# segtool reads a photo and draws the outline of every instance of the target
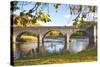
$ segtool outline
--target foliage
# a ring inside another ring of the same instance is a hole
[[[50,16],[48,13],[44,12],[40,9],[43,9],[41,8],[48,4],[44,3],[36,2],[32,9],[30,9],[27,13],[25,10],[19,13],[21,14],[19,16],[15,15],[10,15],[13,16],[12,18],[15,25],[19,25],[18,24],[23,26],[27,26],[29,24],[34,24],[38,22],[39,21],[43,22],[47,23],[45,22],[50,22],[51,21]],[[11,3],[11,11],[14,12],[16,7],[18,3],[18,1],[11,1],[15,3],[16,4]],[[32,14],[33,12],[34,14],[35,15]],[[17,6],[17,8],[18,8],[18,7]]]
[[[47,36],[56,37],[62,37],[64,35],[60,32],[56,31],[52,31],[48,32]]]
[[[50,22],[51,21],[50,16],[50,15],[44,12],[40,11],[39,11],[37,15],[38,15],[37,18],[38,21],[41,21],[47,23],[45,22]]]
[[[22,35],[29,36],[33,36],[37,37],[37,34],[31,32],[27,32]]]
[[[57,12],[60,5],[61,4],[54,4],[54,7],[56,11]]]
[[[78,23],[76,21],[73,23],[73,25],[76,29],[78,25]]]
[[[40,10],[37,14],[38,15],[33,16],[32,14],[28,13],[21,12],[19,16],[17,16],[13,17],[14,24],[20,24],[24,26],[27,26],[27,24],[30,24],[28,23],[33,24],[34,24],[38,22],[38,21],[45,22],[50,22],[51,21],[50,16],[49,14],[41,12]]]
[[[88,37],[89,36],[86,32],[82,31],[77,31],[77,32],[72,34],[71,38],[75,38],[74,37],[78,38],[83,37]]]
[[[87,18],[89,13],[97,12],[96,11],[96,6],[83,6],[81,5],[77,6],[79,5],[73,6],[74,5],[70,6],[70,14],[74,14],[78,15],[74,18],[73,22],[74,21],[73,25],[74,27],[78,27],[79,25],[79,27],[84,28],[85,26],[85,22],[87,21],[83,20]],[[80,22],[80,24],[77,23]],[[81,18],[80,20],[78,19]],[[80,25],[81,25],[82,26],[80,26]]]
[[[22,35],[19,39],[20,41],[25,42],[37,42],[37,37],[33,36],[27,36],[29,35],[25,36],[27,35]]]
[[[11,8],[10,9],[12,12],[18,10],[20,8],[17,6],[18,2],[16,1],[12,1],[11,4]]]
[[[38,22],[38,21],[42,22],[46,22],[44,23],[52,21],[51,20],[49,13],[49,5],[50,4],[41,2],[37,2],[33,4],[33,7],[26,12],[26,10],[21,11],[20,14],[21,15],[15,16],[17,15],[13,15],[13,20],[15,25],[20,24],[23,26],[27,26],[27,24],[34,24]],[[78,5],[68,5],[70,9],[70,14],[73,15],[78,15],[73,19],[74,23],[73,22],[74,27],[84,27],[84,21],[85,23],[84,19],[88,17],[87,15],[90,13],[96,12],[96,6],[92,6]],[[17,10],[19,9],[18,5],[19,1],[12,1],[11,4],[11,8],[10,8],[12,12],[12,13]],[[60,9],[61,4],[57,3],[58,4],[53,4],[53,6],[57,13],[58,9],[59,7]],[[47,12],[43,12],[43,8],[44,9],[47,8],[48,8],[48,14]],[[21,4],[20,8],[22,5],[23,8],[23,2],[20,2]],[[78,22],[81,22],[79,25]],[[80,20],[78,19],[81,18]],[[82,26],[79,26],[80,25]]]

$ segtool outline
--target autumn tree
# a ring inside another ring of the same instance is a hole
[[[50,22],[52,20],[50,15],[49,12],[49,3],[38,2],[34,3],[32,8],[28,10],[29,11],[24,10],[20,12],[20,15],[15,15],[14,12],[15,11],[21,8],[19,6],[18,8],[18,3],[20,3],[23,8],[24,4],[30,4],[30,2],[22,1],[12,1],[11,4],[11,12],[13,15],[12,14],[13,18],[13,23],[16,24],[21,24],[23,26],[27,26],[27,24],[34,24],[38,22],[39,21],[46,23],[46,22]],[[76,15],[76,16],[73,20],[73,26],[77,28],[78,27],[85,27],[86,25],[86,21],[84,19],[90,18],[87,16],[91,13],[96,13],[97,11],[97,7],[95,6],[79,5],[66,5],[65,3],[65,6],[68,6],[70,11],[70,15]],[[60,7],[62,4],[56,3],[54,4],[53,5],[53,6],[56,12],[58,12]],[[46,8],[48,9],[48,12],[44,12],[43,9]],[[79,21],[80,23],[81,24],[78,23]]]

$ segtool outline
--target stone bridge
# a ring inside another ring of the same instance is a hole
[[[65,49],[69,50],[69,41],[72,34],[78,31],[85,31],[88,35],[89,33],[89,45],[93,46],[94,42],[96,42],[96,35],[94,35],[95,31],[94,33],[94,28],[96,29],[96,27],[91,28],[84,28],[86,29],[80,28],[75,28],[71,26],[48,26],[50,27],[46,26],[42,27],[43,26],[39,27],[14,27],[13,30],[13,35],[14,39],[12,40],[16,41],[20,36],[26,32],[31,32],[35,34],[37,34],[38,38],[38,47],[39,49],[40,41],[42,42],[42,45],[44,45],[43,41],[45,36],[46,36],[47,33],[53,30],[56,31],[60,32],[64,35],[65,39]]]

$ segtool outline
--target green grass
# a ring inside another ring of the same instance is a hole
[[[15,61],[15,65],[31,65],[44,64],[51,64],[64,63],[78,62],[85,62],[96,61],[97,60],[97,56],[96,58],[97,54],[96,49],[92,49],[92,50],[83,51],[79,53],[74,53],[66,52],[59,54],[49,54],[48,56],[34,57],[29,59],[29,58],[18,59]]]

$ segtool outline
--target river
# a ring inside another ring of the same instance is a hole
[[[47,51],[49,53],[57,53],[62,52],[60,51],[64,48],[65,42],[64,38],[56,38],[50,39],[46,38],[45,40],[44,38],[44,45],[45,51]],[[72,52],[77,53],[83,50],[87,47],[89,43],[89,39],[87,38],[82,39],[84,38],[81,39],[77,38],[72,38],[70,41],[70,46],[69,51]],[[34,43],[30,42],[25,42],[21,44],[20,45],[21,52],[28,53],[28,51],[33,50],[31,49],[36,49],[37,47],[37,42],[32,42]],[[41,45],[40,44],[40,46],[41,46]]]

